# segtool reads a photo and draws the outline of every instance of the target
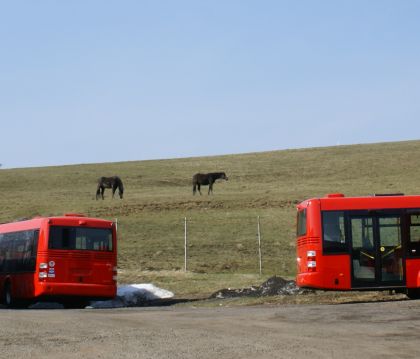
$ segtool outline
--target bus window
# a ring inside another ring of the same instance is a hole
[[[345,232],[344,211],[324,211],[322,214],[323,245],[323,253],[347,253],[348,249],[345,238]]]
[[[304,209],[297,212],[297,237],[301,236],[306,235],[306,209]]]
[[[0,271],[13,272],[31,272],[35,271],[36,255],[39,231],[30,230],[28,231],[24,231],[8,233],[0,235]]]
[[[79,250],[91,250],[112,251],[112,233],[111,229],[92,228],[74,227],[67,227],[53,226],[50,228],[49,249],[56,249]]]
[[[409,238],[408,247],[408,255],[411,256],[420,256],[420,214],[412,214],[409,216],[410,222]]]
[[[27,231],[26,234],[25,246],[23,259],[22,266],[23,267],[25,271],[35,271],[37,252],[38,246],[39,230],[36,230],[32,231]]]

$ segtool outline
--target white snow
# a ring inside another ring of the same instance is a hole
[[[164,299],[171,298],[175,295],[173,293],[167,290],[159,288],[152,284],[131,284],[131,285],[118,286],[116,297],[112,300],[104,301],[99,301],[91,302],[89,308],[115,308],[139,305],[140,304],[145,302],[152,301],[158,299]]]
[[[171,298],[175,295],[173,293],[167,290],[159,288],[152,284],[130,284],[132,285],[119,286],[117,290],[117,296],[123,297],[129,301],[136,297],[142,297],[143,301],[144,300],[164,299]]]
[[[117,308],[140,305],[154,300],[171,298],[175,295],[167,290],[155,286],[154,284],[134,284],[118,286],[116,296],[113,300],[101,301],[96,301],[90,302],[90,304],[87,308]],[[64,308],[63,304],[51,302],[38,302],[28,307],[32,309],[59,309]]]

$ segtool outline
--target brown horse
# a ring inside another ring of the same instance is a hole
[[[114,195],[117,187],[119,191],[119,195],[122,200],[123,196],[124,189],[122,181],[118,176],[114,176],[112,177],[100,177],[98,180],[96,195],[96,199],[98,199],[100,195],[104,200],[104,194],[105,188],[112,188],[112,198],[114,198]]]
[[[225,173],[226,172],[214,172],[212,173],[203,174],[199,173],[195,174],[192,179],[193,189],[193,195],[195,195],[197,188],[201,196],[201,192],[200,189],[201,185],[207,185],[209,186],[208,195],[213,192],[213,186],[214,182],[218,179],[221,179],[228,180],[228,178]]]

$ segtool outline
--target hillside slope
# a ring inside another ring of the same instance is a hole
[[[389,192],[420,193],[420,170],[417,159],[420,149],[420,141],[401,142],[290,150],[210,157],[35,168],[0,170],[0,222],[38,215],[60,215],[67,212],[78,212],[109,219],[118,219],[120,242],[119,266],[122,272],[169,271],[184,269],[184,217],[188,219],[188,270],[198,273],[258,273],[257,216],[261,217],[263,269],[264,274],[295,275],[294,229],[295,223],[295,204],[308,197],[323,196],[327,193],[341,192],[349,196]],[[214,186],[214,195],[208,196],[206,186],[202,196],[192,196],[191,177],[195,172],[226,171],[230,181],[219,181]],[[124,200],[112,199],[110,190],[105,191],[105,200],[95,200],[96,181],[99,176],[119,175],[124,180],[125,192]]]

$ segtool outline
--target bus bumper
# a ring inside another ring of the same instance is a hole
[[[299,287],[316,288],[321,289],[344,290],[351,290],[350,276],[348,273],[344,273],[335,271],[324,271],[322,272],[307,272],[301,273],[296,276],[296,283]]]
[[[296,276],[296,285],[300,287],[317,288],[323,287],[323,278],[320,274],[319,272],[314,272],[312,273],[309,272],[305,273],[301,273]]]
[[[50,296],[54,297],[63,296],[67,296],[97,298],[113,298],[116,296],[117,288],[116,284],[111,285],[93,284],[69,283],[50,283],[46,282],[40,284],[36,293],[36,297],[46,297]]]

